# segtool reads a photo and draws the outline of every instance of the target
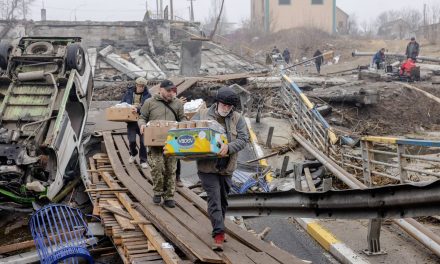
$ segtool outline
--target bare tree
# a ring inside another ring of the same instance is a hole
[[[212,32],[215,27],[218,17],[219,19],[219,15],[221,12],[221,15],[217,25],[216,34],[217,34],[221,35],[230,30],[230,25],[227,20],[226,10],[224,7],[222,12],[220,11],[222,7],[222,1],[224,0],[211,0],[211,6],[209,11],[209,15],[205,20],[203,24],[203,30],[206,32]]]
[[[421,12],[419,10],[408,8],[400,10],[400,14],[403,20],[407,22],[410,26],[410,29],[413,31],[417,30],[422,24],[423,19],[422,21],[423,16]]]
[[[433,24],[440,23],[440,3],[432,3],[429,5],[427,5],[427,9],[425,14],[426,18],[426,23],[429,24]]]
[[[393,10],[385,11],[379,14],[376,19],[375,24],[376,27],[379,28],[390,22],[397,21],[395,20],[401,19],[406,22],[409,26],[411,31],[415,31],[416,30],[421,26],[423,17],[421,12],[415,9],[409,8],[402,8],[404,9],[397,10]]]
[[[374,26],[374,22],[370,22],[366,20],[365,20],[360,23],[360,27],[362,35],[369,37],[371,37],[373,34],[374,36],[373,32]]]
[[[14,20],[22,18],[22,19],[26,19],[27,15],[29,14],[30,8],[31,3],[35,1],[33,0],[0,0],[0,18],[4,20]]]
[[[353,13],[349,17],[347,25],[348,33],[350,35],[358,35],[359,33],[359,28],[357,15]]]

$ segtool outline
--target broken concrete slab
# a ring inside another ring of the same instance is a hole
[[[199,75],[201,64],[201,58],[202,54],[201,50],[202,46],[202,41],[183,41],[181,48],[181,54],[182,54],[180,66],[180,75],[187,76],[195,76]]]
[[[313,86],[329,87],[346,84],[348,82],[346,79],[334,77],[333,78],[319,77],[304,77],[294,76],[290,76],[288,77],[300,87]]]
[[[368,89],[362,88],[358,86],[357,86],[347,88],[343,87],[332,87],[323,89],[321,88],[314,89],[313,91],[306,92],[307,96],[315,97],[327,102],[339,102],[366,105],[372,105],[378,103],[380,97],[378,91],[373,89]]]
[[[113,52],[113,47],[110,45],[100,51],[99,50],[99,54],[104,60],[106,62],[119,71],[126,75],[131,79],[135,79],[139,77],[145,77],[147,74],[147,72],[134,64],[124,59],[120,56],[114,53]]]
[[[179,66],[176,65],[172,63],[165,63],[164,66],[169,70],[178,70],[180,69]]]
[[[421,67],[420,68],[420,70],[435,71],[440,71],[440,65],[426,64],[417,63],[417,66]]]
[[[97,49],[95,48],[90,48],[86,51],[88,52],[89,60],[92,71],[92,76],[95,76],[95,69],[97,62]]]
[[[377,72],[373,72],[368,70],[361,70],[363,71],[359,71],[358,75],[358,79],[361,80],[377,81],[381,81],[381,74]]]
[[[147,76],[146,74],[147,79],[165,79],[166,77],[165,73],[163,72],[153,60],[146,52],[141,49],[139,49],[129,53],[130,57],[133,59],[135,64],[140,67],[147,72]]]
[[[342,78],[309,77],[289,76],[289,79],[296,83],[300,88],[314,86],[324,87],[328,87],[346,84],[349,82]],[[256,88],[274,88],[281,87],[281,77],[258,77],[254,78],[248,78],[249,82],[255,85]]]

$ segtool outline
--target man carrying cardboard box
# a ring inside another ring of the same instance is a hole
[[[212,248],[219,251],[223,251],[223,243],[225,239],[225,228],[224,221],[228,203],[227,197],[231,187],[231,178],[233,173],[237,166],[237,160],[238,152],[244,149],[249,140],[249,136],[244,118],[240,113],[234,111],[234,107],[239,104],[239,98],[232,88],[226,86],[219,89],[216,96],[216,103],[212,105],[209,109],[201,109],[191,120],[215,120],[225,128],[227,138],[229,143],[222,145],[219,154],[220,158],[215,158],[201,159],[197,160],[198,175],[201,181],[203,189],[207,192],[208,212],[213,228],[212,235],[214,239]]]
[[[159,93],[146,100],[140,111],[141,114],[138,122],[142,135],[147,123],[153,120],[158,120],[179,121],[184,119],[184,110],[182,101],[176,98],[177,90],[176,86],[169,80],[161,81]],[[165,157],[163,153],[163,147],[159,146],[160,147],[149,147],[148,155],[153,179],[153,189],[154,193],[153,202],[156,204],[160,204],[162,197],[164,200],[164,205],[171,208],[175,207],[175,203],[174,199],[176,171],[177,161],[175,157]]]
[[[129,85],[126,92],[123,97],[121,101],[126,103],[132,105],[132,112],[140,114],[140,110],[145,100],[151,97],[147,87],[147,80],[142,77],[138,77],[135,82],[135,86]],[[127,122],[127,131],[129,143],[129,148],[130,152],[129,163],[133,163],[135,160],[135,158],[138,153],[136,141],[136,135],[139,135],[140,141],[139,151],[139,155],[141,166],[144,170],[148,167],[147,162],[147,155],[146,148],[143,141],[143,137],[141,136],[139,127],[136,121],[132,122]]]

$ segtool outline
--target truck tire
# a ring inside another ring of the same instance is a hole
[[[82,76],[85,70],[85,55],[84,50],[81,46],[81,45],[74,43],[76,44],[71,44],[67,46],[67,53],[66,60],[67,70],[71,70],[73,69],[77,70],[80,75]]]
[[[9,43],[0,43],[0,68],[2,69],[6,69],[8,65],[9,58],[13,48]]]

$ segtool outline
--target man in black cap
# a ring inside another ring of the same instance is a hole
[[[182,101],[176,98],[177,88],[172,82],[168,80],[161,81],[159,93],[145,101],[140,112],[141,114],[138,122],[142,135],[147,123],[152,120],[158,120],[179,121],[184,119],[184,109]],[[163,197],[164,205],[171,208],[175,206],[174,196],[175,188],[176,169],[177,161],[175,157],[166,157],[163,153],[163,147],[159,146],[160,147],[149,147],[148,154],[148,161],[150,165],[153,179],[153,189],[154,193],[153,202],[159,205]]]
[[[212,105],[209,109],[201,109],[191,120],[215,120],[225,128],[228,144],[222,145],[219,154],[220,158],[213,158],[197,160],[198,175],[201,181],[203,189],[207,192],[208,212],[212,225],[213,249],[219,251],[223,251],[223,243],[225,240],[225,229],[224,220],[228,204],[227,199],[229,191],[231,187],[231,178],[233,173],[237,166],[237,162],[238,152],[244,149],[249,140],[249,136],[246,123],[242,115],[233,109],[239,104],[239,97],[232,88],[225,86],[218,90],[216,97],[216,103]]]
[[[420,48],[419,43],[416,42],[415,37],[412,37],[410,42],[408,44],[406,50],[406,54],[407,58],[410,58],[415,61],[418,56],[419,56]]]

